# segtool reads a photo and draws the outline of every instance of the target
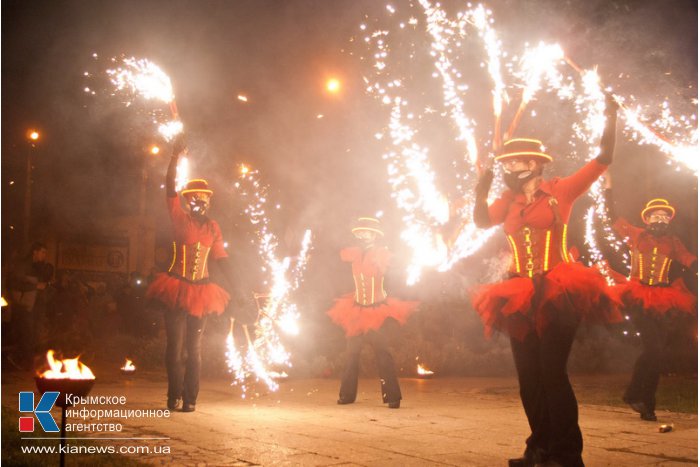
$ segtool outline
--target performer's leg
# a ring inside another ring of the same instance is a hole
[[[563,465],[573,467],[584,466],[581,456],[583,448],[583,441],[578,421],[578,404],[569,380],[567,370],[567,362],[579,322],[573,310],[550,310],[553,320],[542,333],[540,349],[540,362],[543,386],[548,411],[549,425],[549,455],[551,460],[557,461]]]
[[[338,403],[343,404],[351,403],[356,400],[359,372],[359,366],[360,354],[364,343],[365,335],[351,336],[347,339],[346,360],[345,367],[342,378]]]
[[[177,408],[180,399],[182,399],[183,391],[184,369],[183,346],[184,346],[186,322],[187,313],[182,310],[173,310],[169,309],[164,312],[166,334],[167,338],[166,351],[165,359],[168,378],[168,407],[172,409]]]
[[[201,363],[201,343],[206,321],[206,317],[196,317],[188,314],[186,328],[186,344],[187,357],[185,371],[183,401],[183,411],[187,411],[194,410],[199,390],[199,386]]]
[[[635,318],[635,324],[640,334],[643,350],[638,360],[640,377],[639,392],[640,400],[644,405],[647,410],[641,414],[650,418],[654,414],[656,404],[655,395],[659,381],[662,367],[663,355],[666,342],[667,332],[665,324],[662,320],[640,314]],[[635,373],[637,370],[637,365],[635,365]]]
[[[511,337],[511,347],[519,383],[521,400],[531,430],[531,434],[526,441],[527,448],[524,457],[532,460],[536,456],[541,457],[542,453],[547,450],[549,442],[549,425],[548,412],[545,401],[540,371],[540,340],[535,332],[531,332],[521,341]]]
[[[396,405],[402,398],[393,358],[390,352],[386,338],[381,331],[370,331],[367,336],[373,348],[378,367],[381,385],[382,402]]]

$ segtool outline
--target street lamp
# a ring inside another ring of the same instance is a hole
[[[23,231],[23,242],[25,247],[29,245],[29,239],[31,215],[32,177],[33,163],[33,153],[37,143],[40,138],[40,133],[34,129],[29,129],[26,134],[29,143],[26,160],[27,160],[26,174],[25,193],[23,222],[24,226]]]
[[[159,154],[160,150],[159,146],[155,145],[152,145],[150,148],[150,153],[153,155],[155,155]]]
[[[337,94],[340,92],[341,88],[341,81],[336,78],[331,78],[326,81],[326,90],[331,94]]]

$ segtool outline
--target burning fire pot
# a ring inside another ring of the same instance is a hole
[[[50,368],[34,378],[38,390],[41,394],[52,391],[60,392],[55,404],[61,408],[61,430],[60,445],[64,447],[66,443],[65,435],[66,415],[66,408],[73,405],[71,401],[73,397],[84,397],[89,393],[95,382],[95,376],[88,367],[80,362],[78,357],[72,359],[58,360],[54,359],[54,351],[50,349],[47,353],[47,361]],[[65,466],[65,455],[62,447],[60,453],[60,465]]]
[[[124,366],[121,367],[120,370],[123,375],[128,377],[132,376],[135,372],[136,371],[136,367],[133,363],[133,361],[126,357],[125,361]]]
[[[417,377],[423,379],[427,379],[431,378],[434,374],[434,372],[426,368],[421,364],[417,364]]]

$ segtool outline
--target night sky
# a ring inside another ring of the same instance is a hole
[[[165,146],[145,117],[147,106],[128,108],[83,76],[83,72],[100,73],[109,57],[123,54],[149,58],[170,74],[189,142],[194,175],[209,178],[216,192],[211,213],[234,243],[247,230],[232,186],[237,163],[246,162],[260,169],[273,197],[284,203],[274,225],[294,246],[306,226],[315,230],[316,249],[309,276],[322,275],[326,268],[347,275],[334,253],[350,239],[348,226],[354,216],[384,210],[387,218],[388,241],[400,253],[397,237],[399,214],[390,198],[383,155],[386,145],[372,136],[388,123],[387,110],[364,93],[363,75],[372,72],[368,64],[358,58],[367,51],[350,39],[359,35],[359,23],[385,14],[385,2],[341,0],[235,1],[188,0],[94,1],[2,1],[2,226],[3,254],[6,259],[20,239],[28,127],[36,128],[43,134],[35,152],[34,197],[35,239],[53,230],[88,231],[94,219],[137,214],[141,170],[145,164],[149,176],[148,211],[161,221],[164,236],[168,230],[160,187],[170,151],[154,157],[146,152],[152,142]],[[691,99],[697,96],[697,2],[677,0],[581,1],[540,0],[536,1],[501,0],[490,2],[505,48],[520,51],[524,42],[559,41],[570,56],[586,68],[598,64],[602,78],[623,95],[635,95],[643,103],[656,104],[668,96],[679,113],[695,113]],[[636,221],[641,206],[652,197],[665,196],[680,208],[676,228],[689,248],[697,250],[697,178],[674,170],[656,150],[620,140],[613,169],[620,212]],[[559,121],[556,108],[542,99],[541,120],[523,124],[523,130],[550,143],[553,153],[565,153],[570,126]],[[473,77],[474,103],[491,93],[477,59],[464,75]],[[461,149],[447,137],[439,141],[423,136],[436,158],[448,158]],[[439,91],[437,80],[429,81],[431,63],[425,62],[426,69],[416,70],[416,81]],[[325,80],[333,75],[342,81],[342,92],[332,97],[324,89]],[[484,128],[489,126],[489,101],[485,98],[482,111],[471,112]],[[429,44],[423,31],[416,34],[418,50],[426,50]],[[465,3],[445,1],[448,11],[455,11]],[[575,168],[554,164],[551,175]],[[96,97],[82,91],[86,85],[97,86]],[[237,100],[238,93],[249,97],[247,104]],[[449,136],[448,118],[441,130]]]

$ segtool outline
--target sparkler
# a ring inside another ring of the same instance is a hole
[[[270,288],[268,293],[255,293],[254,298],[260,315],[255,325],[255,333],[252,337],[248,325],[242,326],[246,341],[246,356],[242,356],[234,340],[233,329],[233,319],[227,342],[227,360],[230,372],[234,375],[234,384],[240,385],[243,398],[248,390],[247,380],[251,377],[266,384],[271,391],[279,389],[274,377],[279,374],[274,368],[291,367],[290,357],[281,340],[281,333],[295,335],[299,333],[298,319],[299,313],[296,305],[291,298],[291,294],[299,287],[308,259],[311,246],[311,230],[305,230],[299,253],[295,259],[287,257],[280,259],[277,254],[278,239],[270,229],[270,220],[267,214],[267,187],[261,184],[258,171],[242,164],[239,171],[241,179],[235,185],[248,201],[246,212],[251,223],[257,227],[258,252],[264,263],[263,271],[269,273],[269,278],[264,284]]]
[[[133,57],[119,59],[113,58],[112,62],[117,63],[116,68],[108,69],[106,72],[117,91],[129,95],[138,96],[148,101],[152,100],[167,104],[170,110],[171,120],[163,122],[157,112],[153,112],[154,122],[157,126],[158,131],[166,141],[170,141],[178,134],[182,133],[183,126],[180,120],[171,81],[168,75],[154,63],[147,59],[137,59]],[[127,101],[127,106],[132,104]]]
[[[392,148],[384,154],[393,198],[404,213],[402,238],[414,251],[408,271],[408,284],[417,282],[424,267],[446,270],[457,260],[469,256],[479,249],[492,232],[476,229],[471,218],[472,205],[467,201],[455,214],[462,226],[459,236],[452,242],[442,238],[441,232],[449,217],[449,203],[436,186],[436,175],[431,166],[429,146],[417,143],[418,125],[424,115],[435,113],[434,106],[428,105],[423,113],[418,115],[411,111],[407,94],[413,71],[398,73],[402,58],[393,58],[390,45],[411,43],[408,64],[415,58],[417,21],[413,15],[406,21],[395,6],[387,6],[392,21],[399,21],[397,29],[386,26],[370,32],[366,23],[360,26],[365,44],[370,50],[371,73],[365,75],[366,91],[390,110],[388,127],[376,135],[379,140],[388,134]],[[476,123],[465,114],[463,100],[469,87],[462,81],[455,54],[464,48],[463,41],[469,40],[472,26],[476,31],[486,52],[486,68],[491,79],[494,122],[492,150],[497,151],[500,145],[500,125],[508,95],[500,59],[506,56],[496,35],[490,10],[479,4],[451,20],[440,6],[427,0],[418,0],[425,17],[426,31],[435,68],[433,78],[441,78],[443,105],[457,132],[456,140],[464,144],[470,165],[463,170],[458,190],[468,196],[476,181],[475,163],[480,166],[475,133]],[[599,142],[604,126],[604,97],[598,74],[593,70],[585,70],[574,63],[557,44],[541,44],[525,50],[520,59],[514,56],[506,69],[522,90],[520,102],[505,137],[513,136],[526,110],[539,92],[554,92],[560,99],[572,102],[579,118],[571,125],[576,141],[570,141],[572,148],[584,144],[586,151],[575,150],[574,156],[589,159],[597,156]],[[622,105],[627,134],[640,144],[653,144],[672,159],[697,173],[700,167],[696,149],[698,136],[695,116],[672,118],[668,104],[664,103],[661,117],[646,125],[638,112]],[[624,256],[626,250],[613,231],[604,206],[601,185],[597,183],[591,189],[595,210],[590,211],[586,236],[591,258],[599,265],[602,255],[595,241],[593,215],[601,220],[603,239]],[[565,74],[561,68],[567,62],[575,72],[575,76]],[[674,132],[675,143],[660,134]],[[619,103],[625,100],[617,95]]]

